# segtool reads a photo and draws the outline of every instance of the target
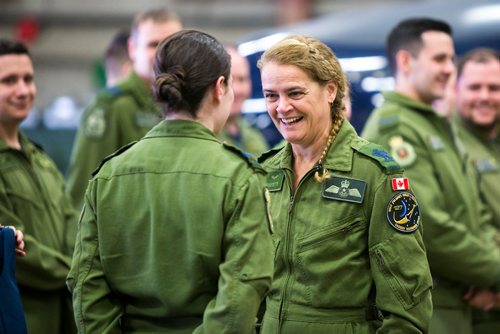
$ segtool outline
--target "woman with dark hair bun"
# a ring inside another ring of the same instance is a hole
[[[142,139],[123,148],[103,161],[87,188],[83,212],[80,221],[76,248],[68,283],[73,292],[76,318],[80,333],[142,332],[183,333],[254,333],[256,315],[261,302],[270,287],[273,268],[273,249],[263,187],[263,170],[237,149],[220,143],[213,134],[222,128],[228,116],[233,98],[230,73],[230,57],[218,41],[206,33],[185,30],[170,36],[158,46],[155,64],[155,96],[162,106],[165,118]]]

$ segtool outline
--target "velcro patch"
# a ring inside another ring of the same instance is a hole
[[[269,191],[272,192],[280,191],[282,188],[285,176],[283,171],[279,170],[275,170],[267,174],[265,179],[266,183],[266,186]]]
[[[390,199],[387,208],[387,219],[389,224],[395,229],[400,232],[407,233],[414,233],[418,228],[421,220],[419,208],[416,198],[411,192],[399,192]]]
[[[322,197],[329,199],[344,201],[356,203],[362,203],[364,198],[366,186],[366,182],[365,181],[348,178],[338,177],[332,177],[328,179],[323,183]]]

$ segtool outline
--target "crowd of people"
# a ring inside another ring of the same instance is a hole
[[[264,51],[258,62],[267,112],[284,140],[271,149],[262,134],[241,117],[242,104],[251,94],[249,63],[233,46],[201,31],[184,29],[179,15],[161,8],[138,13],[130,30],[117,32],[105,53],[107,85],[84,112],[73,149],[68,175],[64,178],[50,158],[20,130],[19,125],[26,118],[36,98],[35,71],[29,51],[21,42],[0,38],[0,333],[286,333],[388,333],[487,334],[500,332],[500,62],[498,50],[476,48],[456,59],[452,28],[444,21],[428,18],[409,18],[396,25],[387,36],[387,58],[395,79],[395,89],[384,93],[384,102],[373,111],[360,136],[349,122],[351,110],[349,83],[334,52],[320,40],[304,35],[290,35]]]

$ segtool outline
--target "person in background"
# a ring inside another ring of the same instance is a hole
[[[152,67],[155,50],[160,41],[166,37],[182,29],[179,17],[174,13],[165,9],[153,9],[138,14],[133,21],[129,41],[129,55],[133,64],[133,69],[127,78],[103,94],[99,94],[85,111],[82,117],[81,125],[78,129],[70,158],[67,178],[68,186],[75,207],[81,209],[83,204],[83,196],[92,172],[97,168],[101,160],[121,147],[131,142],[139,139],[159,121],[161,117],[159,106],[154,102],[151,89],[153,72]]]
[[[12,225],[23,232],[26,256],[17,258],[16,277],[24,309],[28,332],[44,334],[73,333],[75,328],[69,295],[65,282],[70,267],[76,232],[77,215],[65,190],[63,177],[52,160],[20,131],[19,125],[27,117],[36,96],[35,76],[31,57],[26,47],[22,43],[0,38],[0,225]]]
[[[221,144],[215,135],[225,124],[234,98],[231,80],[231,60],[223,45],[209,35],[198,31],[184,30],[169,37],[158,46],[155,65],[155,96],[162,106],[165,118],[140,140],[125,147],[105,160],[91,181],[86,193],[68,285],[73,293],[76,320],[80,333],[122,332],[127,333],[221,333],[245,334],[254,332],[258,307],[270,287],[273,269],[273,248],[264,195],[264,171],[255,161],[233,146]]]
[[[458,67],[458,79],[455,88],[456,112],[453,119],[458,131],[458,136],[465,147],[466,152],[472,160],[479,177],[478,181],[482,196],[481,200],[487,204],[494,217],[494,224],[497,235],[497,242],[500,242],[500,137],[499,133],[500,125],[500,63],[498,50],[479,48],[470,51],[459,60]],[[476,309],[473,313],[474,333],[481,334],[500,333],[500,306],[497,302],[496,308],[487,313]]]
[[[424,241],[433,279],[433,313],[429,333],[446,334],[472,333],[471,308],[469,304],[486,309],[494,306],[494,297],[500,289],[500,253],[492,235],[491,218],[481,200],[475,179],[475,172],[458,144],[449,120],[445,115],[439,114],[432,108],[432,103],[445,95],[447,84],[455,69],[454,60],[455,55],[451,28],[446,22],[429,18],[410,18],[401,22],[391,30],[387,40],[387,57],[395,75],[395,91],[384,93],[384,103],[370,115],[362,134],[367,139],[381,144],[389,150],[393,158],[404,168],[412,183],[412,188],[419,199],[424,220]],[[470,287],[475,287],[481,294],[468,294]]]
[[[228,120],[223,130],[218,134],[218,138],[222,141],[234,145],[247,152],[257,157],[262,153],[269,149],[266,139],[258,129],[252,127],[242,116],[242,105],[251,95],[251,89],[252,87],[250,73],[250,65],[247,59],[239,54],[236,48],[231,45],[225,45],[226,49],[231,57],[231,73],[233,80],[234,100]]]
[[[326,45],[311,37],[297,35],[288,37],[264,52],[258,63],[268,113],[287,143],[262,155],[259,159],[268,172],[266,186],[270,192],[271,214],[274,221],[274,239],[277,246],[272,289],[268,297],[263,323],[262,333],[314,334],[347,333],[426,333],[432,310],[430,290],[432,283],[422,239],[421,219],[417,200],[408,186],[408,181],[399,167],[381,147],[358,137],[352,125],[343,117],[346,80],[338,59]]]
[[[106,88],[114,87],[117,83],[127,77],[132,69],[132,64],[128,52],[128,44],[130,33],[128,30],[121,30],[116,32],[109,44],[105,52],[104,59],[104,67],[106,79]]]

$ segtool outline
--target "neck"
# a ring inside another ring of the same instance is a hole
[[[403,78],[398,75],[396,78],[396,83],[395,92],[410,98],[414,100],[419,102],[424,103],[430,106],[432,103],[432,101],[424,101],[424,99],[418,92],[415,88],[413,84],[405,78],[403,76]]]
[[[21,144],[19,136],[19,126],[17,125],[0,124],[0,138],[5,141],[6,145],[11,148],[19,150],[21,149]]]

